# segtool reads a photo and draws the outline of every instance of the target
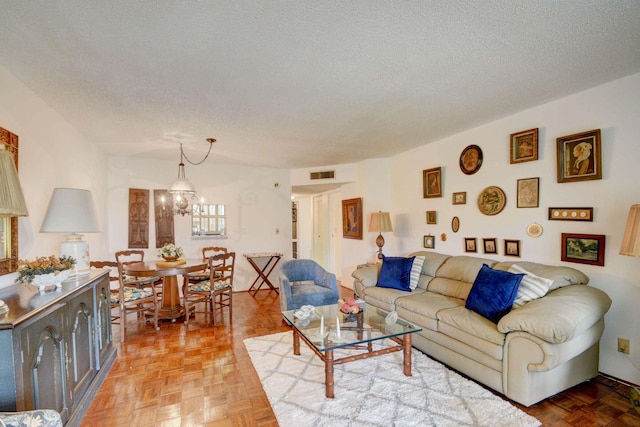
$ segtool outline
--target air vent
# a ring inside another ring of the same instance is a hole
[[[332,170],[331,171],[327,171],[313,172],[310,173],[310,179],[312,180],[325,179],[331,179],[335,178],[335,172],[336,171]]]

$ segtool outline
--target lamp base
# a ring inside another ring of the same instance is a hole
[[[376,244],[378,247],[378,253],[377,257],[381,260],[383,258],[382,249],[383,245],[384,247],[385,240],[381,233],[380,233],[376,239]]]
[[[89,247],[88,242],[82,240],[82,235],[74,233],[66,236],[66,241],[60,243],[60,255],[63,256],[63,255],[73,257],[76,261],[76,265],[71,271],[71,276],[82,276],[90,274],[89,255]]]

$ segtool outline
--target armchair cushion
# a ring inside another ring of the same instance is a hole
[[[282,310],[293,310],[299,308],[303,305],[312,305],[317,306],[333,304],[337,303],[339,296],[337,285],[336,276],[328,272],[313,260],[300,259],[296,259],[283,263],[279,279],[280,283],[280,297]]]

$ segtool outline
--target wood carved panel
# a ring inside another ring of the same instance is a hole
[[[135,189],[129,188],[129,248],[149,248],[149,190],[143,189]]]
[[[154,192],[154,209],[156,238],[156,248],[160,248],[169,243],[175,243],[174,232],[173,196],[165,190],[156,190]]]

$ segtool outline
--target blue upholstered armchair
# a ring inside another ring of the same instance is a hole
[[[339,296],[335,275],[326,271],[318,264],[314,260],[300,259],[295,259],[287,262],[282,265],[279,279],[280,283],[280,294],[281,308],[283,311],[297,309],[304,305],[310,305],[317,306],[335,304],[337,303]]]

